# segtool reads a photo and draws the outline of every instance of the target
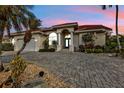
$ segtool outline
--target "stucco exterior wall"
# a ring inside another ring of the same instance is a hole
[[[79,35],[78,34],[74,34],[74,50],[77,51],[79,50]]]
[[[14,38],[14,51],[18,51],[19,49],[17,45],[18,39],[23,39],[24,36],[14,36],[13,40]]]
[[[3,37],[2,43],[12,43],[12,38],[8,39],[10,38],[6,38],[4,39]]]
[[[57,29],[57,33],[61,33],[63,30],[68,30],[69,32],[73,32],[74,31],[74,27],[67,27],[65,28],[59,28]]]
[[[87,34],[85,33],[79,33],[79,45],[84,45],[84,43],[82,39],[82,35]]]
[[[102,33],[96,33],[96,35],[94,39],[94,44],[97,45],[104,46],[106,42],[106,36],[104,32]]]
[[[102,33],[96,33],[94,39],[93,37],[94,43],[94,45],[97,45],[104,46],[106,42],[106,37],[105,32],[100,32]],[[82,35],[87,34],[85,33],[79,33],[79,45],[84,45],[84,43],[82,39]]]
[[[41,35],[40,36],[38,42],[37,41],[39,49],[44,49],[44,45],[43,42],[49,37]]]
[[[57,33],[57,31],[55,30],[51,30],[53,31],[49,31],[43,32],[47,35],[48,35],[52,33]]]

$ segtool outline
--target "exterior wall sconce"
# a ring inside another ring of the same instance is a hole
[[[34,41],[37,42],[39,40],[35,39]]]
[[[13,39],[12,40],[12,44],[14,45],[16,41]]]

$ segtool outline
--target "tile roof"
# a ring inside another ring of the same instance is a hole
[[[77,25],[78,27],[78,22],[72,22],[70,23],[66,23],[54,25],[52,26],[53,28],[56,27],[60,26],[73,25]]]
[[[78,27],[77,31],[84,30],[99,29],[103,29],[112,30],[111,28],[101,25],[82,25]]]
[[[20,32],[15,32],[11,33],[11,36],[21,35],[25,34],[26,31],[18,31]],[[43,30],[37,29],[33,30],[31,30],[32,33],[36,33],[45,34],[41,31]]]
[[[64,26],[68,26],[69,25],[70,26],[71,25],[71,26],[76,26],[75,32],[82,31],[82,30],[92,30],[92,29],[107,29],[107,30],[112,30],[111,28],[102,25],[80,25],[79,27],[77,22],[71,22],[71,23],[63,23],[63,24],[58,24],[58,25],[55,25],[51,27],[48,27],[48,28],[40,28],[40,29],[35,29],[35,30],[32,30],[33,33],[42,33],[43,34],[44,32],[47,32],[47,31],[53,31],[54,30],[54,28],[58,28],[58,27],[64,27]],[[11,33],[12,36],[14,36],[14,35],[24,34],[25,33],[25,31],[21,31],[21,32],[14,32],[14,33]],[[42,32],[43,32],[43,33]]]

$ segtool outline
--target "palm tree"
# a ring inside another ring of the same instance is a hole
[[[121,46],[119,38],[118,29],[118,19],[119,7],[118,5],[115,5],[116,11],[116,23],[115,21],[116,28],[115,26],[116,30],[116,36],[118,47],[119,52],[121,52]],[[101,7],[105,10],[107,7],[108,6],[104,5]],[[109,8],[113,7],[111,6],[113,5],[109,5]]]
[[[12,28],[16,30],[14,31],[21,31],[24,27],[28,32],[29,33],[26,33],[30,35],[25,35],[25,36],[29,36],[30,38],[30,39],[28,37],[28,40],[24,40],[27,42],[23,42],[25,43],[25,45],[25,46],[22,47],[25,47],[26,46],[26,43],[28,43],[29,42],[31,38],[31,33],[32,32],[27,30],[32,30],[38,27],[36,26],[39,26],[39,20],[37,20],[37,19],[33,13],[29,10],[30,8],[31,10],[32,6],[16,5],[7,5],[3,6],[0,6],[0,47],[2,44],[2,39],[5,31],[7,31],[8,36],[10,37],[10,33]],[[20,52],[25,48],[19,50],[22,50],[16,54],[20,54]],[[0,49],[1,51],[1,46]],[[25,39],[27,39],[26,37]]]
[[[30,41],[32,36],[31,33],[32,30],[38,28],[39,25],[40,27],[40,21],[38,20],[37,19],[33,13],[29,11],[31,10],[28,10],[32,8],[32,6],[28,6],[20,5],[21,6],[14,5],[16,6],[12,5],[8,5],[4,6],[0,6],[0,45],[1,46],[2,46],[2,39],[5,31],[7,31],[7,34],[10,38],[11,34],[10,33],[12,28],[16,30],[14,31],[19,31],[23,30],[24,27],[27,30],[24,37],[24,43],[22,47],[18,52],[17,55],[19,55],[24,48],[25,48],[26,44]],[[10,80],[14,81],[11,76],[7,79],[7,80],[0,85],[0,87],[5,83]],[[1,47],[0,47],[0,51],[1,49]]]
[[[31,40],[32,36],[31,31],[35,29],[39,29],[38,28],[41,24],[40,25],[41,21],[36,19],[31,19],[30,21],[29,19],[29,24],[30,30],[26,31],[24,37],[23,41],[24,41],[23,45],[19,51],[18,50],[17,55],[19,55],[24,49],[29,41]]]

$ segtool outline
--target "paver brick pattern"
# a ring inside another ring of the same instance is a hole
[[[46,53],[32,52],[28,52],[22,54],[24,58],[28,60],[46,68],[53,73],[55,73],[57,77],[58,77],[64,80],[65,82],[70,84],[78,88],[112,88],[120,88],[124,87],[124,60],[119,58],[113,57],[102,56],[98,56],[93,54],[87,54],[76,52],[73,53],[69,52],[62,52]],[[3,60],[5,59],[4,57]]]

